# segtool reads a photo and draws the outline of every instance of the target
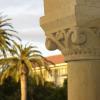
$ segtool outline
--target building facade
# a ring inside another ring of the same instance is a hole
[[[49,67],[51,71],[51,73],[49,73],[43,66],[42,69],[43,76],[45,80],[45,81],[54,83],[54,84],[58,86],[62,86],[64,81],[67,77],[67,66],[66,68],[67,64],[67,63],[64,62],[64,57],[61,55],[53,55],[55,56],[51,56],[47,57],[47,59],[55,64],[56,65],[49,65]],[[40,73],[40,69],[38,67],[36,71],[38,72],[36,73]]]

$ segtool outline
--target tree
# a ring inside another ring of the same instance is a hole
[[[35,47],[30,45],[27,45],[23,46],[22,44],[18,44],[15,42],[14,41],[15,47],[14,45],[12,51],[11,49],[12,57],[7,58],[3,59],[0,59],[0,64],[2,65],[1,68],[2,70],[0,76],[0,80],[2,84],[3,82],[6,78],[10,76],[11,77],[13,77],[18,83],[20,80],[21,88],[21,100],[27,100],[27,76],[29,76],[34,77],[38,84],[38,77],[36,75],[36,68],[38,67],[40,68],[40,72],[41,76],[40,74],[41,79],[40,77],[42,84],[43,82],[42,67],[43,65],[49,72],[50,70],[48,66],[48,62],[49,63],[42,55],[41,57],[41,53],[37,50],[35,50]]]
[[[2,56],[6,57],[6,53],[8,50],[9,52],[12,47],[13,41],[15,41],[11,39],[14,38],[16,38],[20,40],[17,36],[14,35],[16,34],[12,34],[17,32],[13,30],[13,26],[7,21],[11,20],[5,17],[7,16],[4,16],[0,15],[0,53],[4,53],[3,54]]]

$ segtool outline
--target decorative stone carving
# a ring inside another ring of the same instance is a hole
[[[57,45],[52,41],[50,40],[52,39],[46,38],[46,48],[48,48],[48,50],[53,50],[57,49]]]
[[[99,38],[100,36],[100,28],[96,27],[91,27],[91,29]]]
[[[84,30],[78,29],[73,29],[75,30],[71,30],[71,40],[73,44],[78,45],[82,45],[86,43],[87,39],[86,32],[85,34]]]
[[[47,37],[46,44],[47,48],[51,49],[50,48],[53,50],[57,49],[61,50],[64,55],[66,55],[66,58],[65,58],[67,61],[72,60],[87,59],[100,59],[100,45],[99,47],[100,43],[99,45],[100,41],[100,31],[99,31],[100,29],[98,28],[92,27],[88,28],[90,27],[86,28],[81,28],[77,27],[79,28],[70,28],[70,29],[68,28],[60,30],[58,30],[58,31],[47,35]]]

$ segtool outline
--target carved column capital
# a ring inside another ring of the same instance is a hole
[[[96,27],[75,27],[73,28],[68,28],[60,30],[59,30],[56,32],[47,34],[46,45],[49,50],[52,50],[59,49],[65,57],[65,61],[79,60],[92,59],[100,59],[100,28]]]

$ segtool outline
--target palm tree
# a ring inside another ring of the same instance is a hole
[[[49,61],[47,61],[42,55],[41,57],[41,53],[37,50],[35,50],[35,47],[30,45],[26,45],[24,46],[20,44],[17,44],[15,41],[15,45],[17,45],[13,47],[12,54],[13,56],[8,58],[2,59],[1,58],[0,63],[2,66],[2,70],[0,79],[1,83],[6,79],[4,78],[10,77],[8,76],[13,77],[18,83],[20,80],[21,88],[21,100],[27,100],[27,76],[29,76],[34,77],[35,74],[36,76],[36,67],[39,67],[40,68],[41,78],[43,80],[42,70],[42,66],[44,66],[49,72],[50,70],[48,66]],[[36,81],[37,80],[38,83],[38,79],[36,78],[39,78],[35,76]]]
[[[14,31],[12,25],[7,21],[12,20],[5,17],[7,16],[4,16],[0,15],[0,53],[3,53],[3,56],[6,56],[6,52],[10,50],[12,47],[13,42],[12,38],[13,38],[17,37],[17,39],[20,39],[12,33],[16,33],[16,31]]]

